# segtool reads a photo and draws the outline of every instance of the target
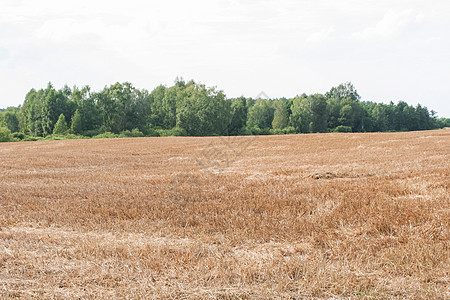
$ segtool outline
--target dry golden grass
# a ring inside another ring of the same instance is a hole
[[[0,298],[224,298],[439,298],[450,298],[449,230],[450,130],[426,132],[369,134],[321,134],[286,136],[222,138],[151,138],[4,143],[0,147]]]

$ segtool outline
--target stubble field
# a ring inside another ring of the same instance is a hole
[[[168,298],[172,299],[235,298],[430,298],[445,299],[450,297],[449,223],[450,219],[450,130],[424,132],[360,134],[332,134],[223,138],[150,138],[4,143],[0,144],[0,298]]]

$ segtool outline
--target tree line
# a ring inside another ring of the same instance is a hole
[[[450,126],[450,119],[437,118],[436,113],[419,104],[415,107],[403,102],[385,104],[363,101],[354,86],[350,83],[342,84],[323,94],[303,94],[290,99],[284,98],[277,99],[227,98],[223,92],[213,87],[208,87],[192,80],[187,82],[178,78],[172,87],[161,85],[151,91],[135,88],[130,82],[118,83],[105,87],[102,91],[94,92],[87,86],[82,88],[65,86],[57,91],[50,82],[45,89],[29,91],[22,105],[8,108],[0,111],[0,141],[17,140],[33,140],[60,137],[120,137],[143,136],[200,136],[233,135],[285,134],[327,132],[370,132],[428,130]]]

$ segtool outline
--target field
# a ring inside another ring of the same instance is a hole
[[[376,298],[450,298],[450,197],[450,130],[423,132],[359,134],[323,134],[222,138],[148,138],[0,143],[0,298],[188,298],[276,298]]]

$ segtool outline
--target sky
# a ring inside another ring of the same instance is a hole
[[[388,103],[402,100],[412,105],[420,103],[435,111],[442,117],[450,117],[450,2],[446,0],[314,0],[198,0],[184,1],[176,0],[154,1],[129,0],[125,1],[75,0],[0,0],[0,107],[16,106],[22,103],[27,92],[32,88],[45,88],[50,81],[57,88],[88,85],[96,92],[115,82],[131,82],[135,87],[151,90],[161,84],[171,86],[177,76],[223,90],[228,97],[255,97],[263,91],[271,98],[293,97],[299,94],[325,93],[334,86],[350,81],[357,89],[363,100]]]

